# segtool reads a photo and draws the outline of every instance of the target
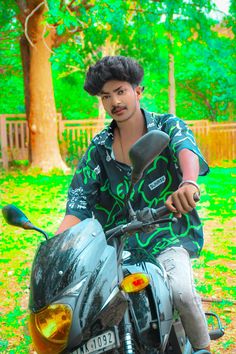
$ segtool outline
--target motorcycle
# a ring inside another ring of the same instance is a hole
[[[130,252],[125,250],[125,243],[128,237],[139,231],[148,231],[152,227],[168,222],[178,222],[174,217],[170,217],[169,212],[165,206],[158,209],[146,208],[142,210],[134,211],[130,201],[130,195],[134,186],[141,178],[145,169],[161,152],[168,145],[169,136],[159,131],[151,131],[138,140],[132,147],[129,154],[132,165],[131,183],[126,199],[129,220],[127,224],[119,225],[104,233],[101,224],[96,219],[87,219],[56,236],[49,238],[45,231],[33,225],[23,213],[13,205],[8,205],[3,208],[3,216],[9,224],[39,231],[47,239],[39,245],[32,267],[29,304],[30,315],[29,326],[34,348],[38,354],[86,354],[112,353],[133,354],[190,354],[194,352],[188,339],[185,334],[179,315],[174,308],[170,285],[164,267],[143,249],[135,249]],[[216,314],[207,313],[216,319],[218,326],[210,331],[211,339],[218,339],[225,333]],[[209,353],[206,349],[194,353]]]

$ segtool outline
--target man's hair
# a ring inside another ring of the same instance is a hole
[[[129,83],[133,86],[138,86],[142,80],[144,72],[142,67],[133,59],[128,57],[122,56],[106,56],[98,61],[95,65],[90,67],[86,75],[86,79],[85,81],[84,88],[91,96],[98,95],[101,91],[101,90],[105,83],[111,80],[125,81]]]

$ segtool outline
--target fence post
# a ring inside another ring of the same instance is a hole
[[[3,168],[8,169],[8,162],[9,164],[8,155],[7,136],[7,131],[6,126],[7,120],[6,122],[6,117],[5,115],[1,115],[0,118],[0,123],[1,127],[0,130],[1,136],[1,140],[2,156]]]

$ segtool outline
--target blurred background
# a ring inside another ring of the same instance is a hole
[[[19,206],[36,225],[47,230],[52,237],[64,214],[67,192],[74,169],[93,136],[110,122],[97,97],[90,97],[83,89],[85,74],[89,66],[105,55],[122,55],[134,57],[144,68],[145,73],[143,82],[144,90],[142,106],[148,110],[163,113],[172,113],[185,120],[193,131],[199,145],[211,168],[210,176],[199,178],[202,195],[198,208],[205,230],[205,246],[201,257],[194,261],[197,288],[201,295],[206,310],[212,310],[219,314],[227,332],[222,339],[212,344],[212,354],[236,354],[235,339],[235,265],[235,210],[236,142],[235,97],[236,68],[235,53],[235,25],[236,3],[232,0],[108,0],[104,1],[86,0],[0,0],[0,208],[9,203]],[[0,353],[34,353],[27,327],[27,308],[31,266],[36,249],[42,239],[39,235],[8,226],[0,216]]]

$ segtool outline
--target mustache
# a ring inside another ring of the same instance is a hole
[[[126,106],[115,106],[117,107],[113,107],[111,111],[112,115],[113,114],[117,111],[119,110],[126,109]]]

